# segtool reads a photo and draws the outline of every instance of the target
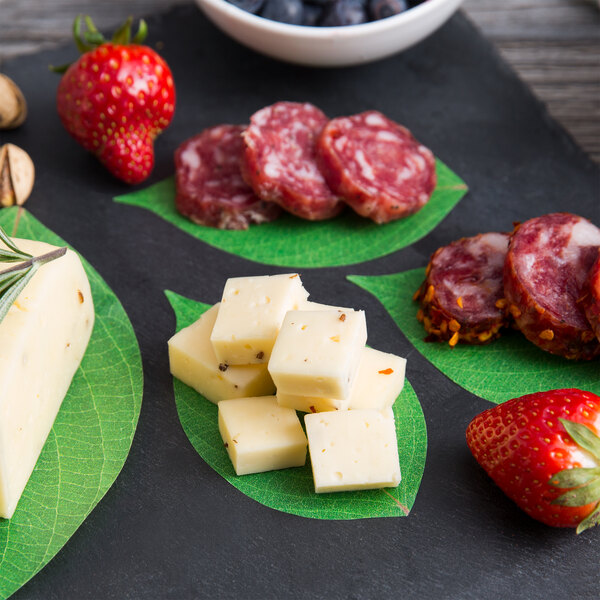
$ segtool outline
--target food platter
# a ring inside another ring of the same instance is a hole
[[[427,426],[428,452],[422,481],[409,517],[342,521],[309,519],[269,509],[236,490],[200,458],[187,438],[178,418],[165,343],[176,327],[165,289],[199,302],[216,303],[227,277],[288,272],[276,261],[253,261],[202,242],[148,211],[112,201],[132,190],[107,177],[101,166],[66,136],[54,111],[56,80],[45,66],[64,63],[72,57],[70,47],[7,62],[5,72],[20,82],[31,112],[25,126],[7,135],[7,139],[30,151],[39,177],[28,208],[48,227],[67,240],[90,261],[120,299],[138,337],[145,369],[145,401],[130,456],[118,481],[54,560],[14,596],[18,598],[89,597],[117,597],[282,597],[388,597],[404,592],[423,598],[495,597],[499,594],[535,598],[559,597],[564,574],[574,578],[573,593],[588,598],[597,587],[598,550],[595,530],[576,538],[572,531],[550,530],[525,516],[493,486],[469,454],[463,433],[472,417],[492,404],[449,380],[418,353],[379,301],[347,279],[347,275],[378,276],[424,268],[432,251],[454,239],[490,230],[511,231],[513,222],[554,211],[572,210],[598,223],[598,169],[576,147],[462,15],[457,15],[433,37],[402,55],[362,67],[334,70],[312,70],[283,64],[249,52],[214,29],[195,7],[189,6],[149,20],[152,44],[161,41],[161,52],[173,70],[178,96],[175,120],[159,139],[155,172],[148,183],[157,183],[173,175],[172,154],[180,142],[203,128],[222,122],[242,122],[259,108],[282,99],[313,102],[330,115],[350,114],[374,108],[407,125],[471,190],[430,233],[406,247],[365,262],[349,261],[339,267],[304,268],[302,277],[318,301],[367,309],[370,345],[408,358],[408,377],[421,404]],[[514,573],[525,571],[531,575],[519,581]],[[351,240],[360,246],[360,231]],[[488,588],[491,571],[495,589]]]

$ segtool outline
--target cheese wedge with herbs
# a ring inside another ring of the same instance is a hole
[[[84,355],[94,325],[94,308],[89,283],[80,260],[75,252],[68,250],[65,255],[40,267],[0,323],[0,517],[8,518],[12,516],[35,465],[74,375]],[[18,248],[35,256],[52,251],[55,247],[44,243],[27,240],[14,240]],[[0,264],[0,271],[10,268],[11,264]]]
[[[168,343],[171,373],[187,385],[193,388],[213,403],[226,399],[274,394],[275,388],[265,364],[260,364],[241,366],[231,366],[219,362],[210,343],[210,336],[220,309],[220,302],[208,310],[194,323],[175,334]]]

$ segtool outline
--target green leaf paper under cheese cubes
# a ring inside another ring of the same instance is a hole
[[[267,507],[300,516],[319,519],[349,519],[406,516],[414,504],[424,469],[427,446],[426,425],[419,402],[409,382],[405,382],[404,388],[393,406],[402,478],[400,485],[394,488],[325,494],[315,494],[310,462],[300,467],[240,476],[236,475],[218,429],[218,408],[190,387],[175,378],[173,384],[177,411],[183,428],[190,441],[203,460],[228,482],[242,493]],[[177,317],[177,331],[195,322],[210,306],[167,291],[166,295]]]

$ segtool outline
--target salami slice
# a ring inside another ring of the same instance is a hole
[[[279,102],[260,110],[251,117],[250,125],[243,134],[245,148],[242,169],[244,178],[261,199],[278,204],[287,211],[304,219],[321,220],[337,216],[344,206],[329,188],[317,166],[315,158],[315,140],[328,119],[317,107],[307,103]]]
[[[340,196],[359,214],[381,224],[413,214],[427,203],[436,185],[435,159],[431,151],[419,143],[408,130],[376,111],[369,111],[357,115],[333,119],[323,129],[317,143],[317,161],[331,189]]]
[[[272,221],[279,216],[280,210],[278,206],[260,200],[242,178],[240,168],[243,145],[241,134],[246,127],[235,125],[220,125],[206,130],[182,143],[175,153],[176,177],[176,207],[179,212],[197,223],[217,228],[238,230],[247,228],[252,223],[258,224]]]
[[[451,347],[458,343],[479,344],[487,343],[499,337],[501,328],[507,324],[502,280],[504,263],[508,247],[509,235],[502,233],[485,233],[473,237],[463,238],[439,249],[433,254],[427,268],[426,279],[414,296],[421,306],[417,314],[418,321],[422,322],[428,334],[426,341],[447,341]]]
[[[597,257],[588,275],[588,279],[584,288],[584,295],[582,299],[583,307],[587,318],[598,340],[600,341],[600,248],[599,248]]]
[[[600,353],[600,345],[589,325],[580,301],[587,276],[597,255],[600,244],[600,229],[584,218],[569,213],[554,213],[527,221],[516,228],[511,238],[504,271],[504,288],[510,311],[517,326],[528,339],[546,351],[572,359],[591,359]]]

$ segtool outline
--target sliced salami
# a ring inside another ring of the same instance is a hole
[[[584,295],[582,298],[582,304],[587,318],[598,340],[600,341],[600,248],[599,248],[597,257],[588,275],[588,279],[584,287]]]
[[[272,221],[280,215],[279,206],[261,201],[242,178],[240,164],[243,148],[241,134],[246,127],[235,125],[220,125],[206,130],[182,143],[175,153],[176,177],[176,206],[178,211],[196,223],[222,229],[247,229],[250,224],[258,224]]]
[[[304,219],[321,220],[337,216],[344,206],[329,188],[317,166],[315,158],[315,140],[328,119],[317,107],[307,103],[279,102],[260,110],[251,117],[249,126],[243,134],[245,148],[242,169],[244,178],[261,199],[278,204],[287,211]]]
[[[507,324],[503,286],[503,268],[508,246],[509,235],[502,233],[485,233],[473,237],[463,238],[439,249],[433,254],[427,268],[425,280],[413,298],[419,301],[421,306],[417,314],[418,320],[422,322],[428,334],[426,341],[447,341],[452,347],[458,343],[479,344],[487,343],[499,337],[501,328]]]
[[[571,359],[591,359],[600,354],[600,345],[586,318],[581,301],[585,281],[597,255],[600,244],[600,229],[584,218],[569,213],[554,213],[527,221],[516,228],[511,238],[504,271],[504,288],[510,311],[517,326],[530,341],[547,351]]]
[[[427,203],[436,185],[435,159],[431,151],[417,141],[407,129],[376,111],[369,111],[356,115],[333,119],[323,129],[317,143],[317,161],[331,189],[340,196],[359,214],[381,224],[413,214]]]

